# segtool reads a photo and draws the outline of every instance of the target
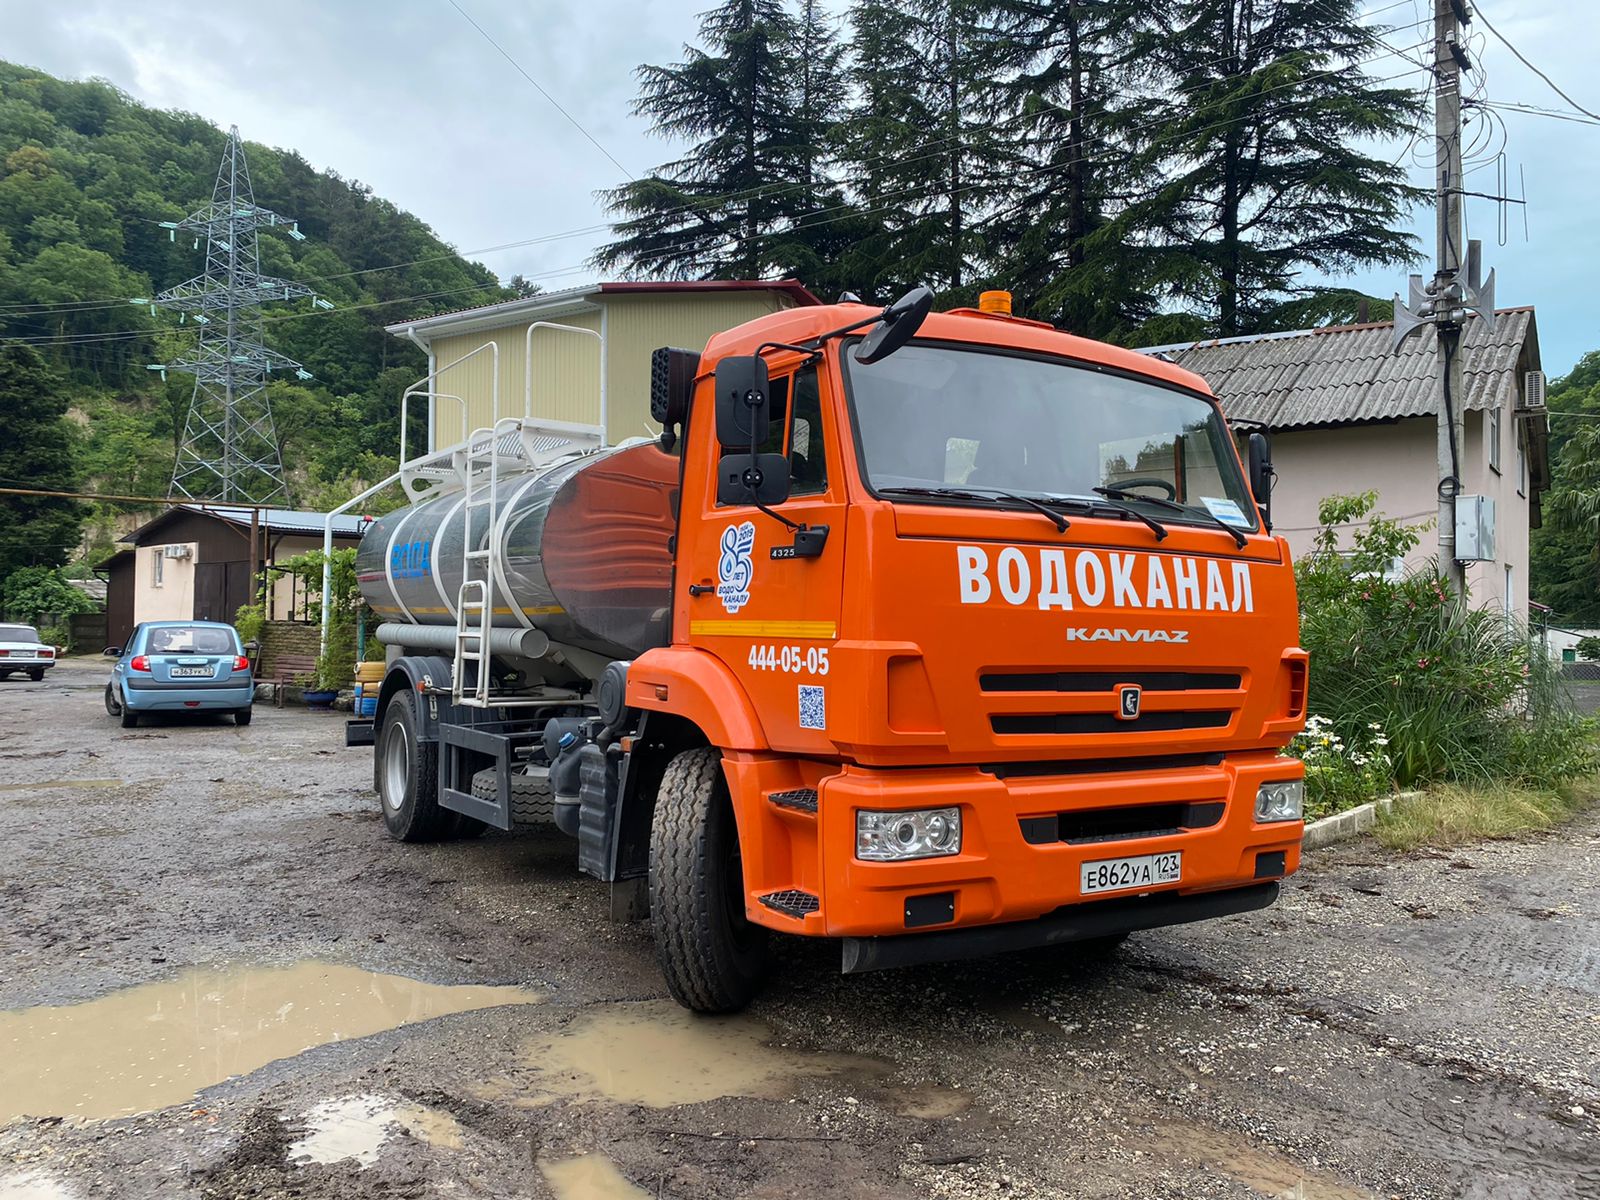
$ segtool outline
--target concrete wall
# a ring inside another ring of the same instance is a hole
[[[1272,457],[1280,478],[1273,497],[1274,530],[1287,538],[1296,557],[1310,551],[1317,529],[1317,508],[1324,497],[1373,490],[1379,494],[1378,509],[1384,516],[1416,529],[1421,540],[1406,562],[1410,568],[1421,567],[1437,554],[1436,423],[1430,416],[1379,425],[1324,428],[1275,433]],[[1508,404],[1503,414],[1501,472],[1490,470],[1485,413],[1466,414],[1466,436],[1459,452],[1464,493],[1489,495],[1496,499],[1496,561],[1468,566],[1467,583],[1475,603],[1506,608],[1506,566],[1511,567],[1511,610],[1518,620],[1526,622],[1529,530],[1525,472],[1519,483],[1515,440],[1519,435]]]
[[[579,309],[537,318],[603,332],[605,338],[608,440],[613,442],[660,431],[649,418],[650,355],[661,345],[701,350],[711,335],[788,306],[784,295],[766,290],[701,293],[652,293],[609,295]],[[495,330],[435,336],[430,343],[439,375],[437,391],[465,399],[469,430],[490,425],[493,408],[495,351],[479,349],[491,342],[498,346],[499,416],[522,414],[525,394],[530,394],[533,416],[587,424],[599,424],[599,347],[585,335],[541,328],[533,332],[531,377],[526,371],[527,320]],[[433,446],[451,446],[462,439],[461,403],[441,396],[434,403]]]
[[[133,598],[133,618],[136,623],[157,620],[186,620],[194,618],[195,564],[198,544],[181,543],[189,548],[189,557],[178,559],[164,557],[165,545],[144,545],[136,548]],[[161,584],[157,586],[155,561],[158,556],[163,556],[161,562]]]

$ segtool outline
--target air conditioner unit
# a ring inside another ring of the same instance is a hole
[[[1518,412],[1542,413],[1546,408],[1546,376],[1542,370],[1533,370],[1525,373],[1521,401],[1517,408]]]
[[[1492,497],[1477,495],[1458,495],[1455,504],[1455,559],[1462,562],[1491,561],[1495,560],[1495,501]]]
[[[191,557],[192,549],[188,544],[173,544],[163,547],[163,557],[171,559],[187,559]]]

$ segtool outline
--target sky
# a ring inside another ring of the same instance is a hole
[[[0,0],[5,57],[66,78],[103,77],[146,105],[192,111],[255,141],[298,151],[315,166],[355,179],[427,222],[443,239],[506,278],[518,272],[552,290],[592,280],[585,261],[605,235],[605,212],[595,193],[624,181],[623,169],[638,176],[677,152],[631,113],[639,64],[678,62],[710,0],[585,0],[457,0],[460,5],[552,98],[546,98],[447,0],[286,0],[249,6],[146,0],[74,0],[69,4]],[[1556,376],[1600,343],[1600,308],[1591,308],[1600,256],[1595,197],[1600,194],[1600,126],[1503,112],[1510,192],[1528,197],[1525,239],[1522,208],[1507,206],[1507,245],[1498,245],[1498,205],[1476,197],[1468,200],[1469,235],[1483,238],[1485,266],[1496,268],[1498,305],[1536,304],[1544,368]],[[1483,15],[1580,105],[1600,113],[1597,28],[1551,0],[1487,0]],[[1564,109],[1570,107],[1478,22],[1470,27],[1472,51],[1485,71],[1487,99]],[[1364,0],[1374,19],[1408,27],[1388,39],[1402,50],[1424,40],[1428,0]],[[1404,288],[1404,271],[1386,269],[1339,280],[1383,296]],[[1469,189],[1493,194],[1498,188],[1496,161],[1487,155],[1466,180]],[[1414,183],[1433,186],[1427,137],[1408,159]],[[1397,75],[1412,65],[1392,54],[1366,65],[1375,76]],[[1415,222],[1425,253],[1433,254],[1432,210],[1423,210]],[[1502,141],[1499,128],[1483,130],[1493,152]],[[1381,148],[1390,159],[1403,154],[1404,142]]]

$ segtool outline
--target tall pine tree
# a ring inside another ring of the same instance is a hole
[[[780,0],[732,0],[703,14],[698,46],[688,46],[680,64],[640,67],[641,90],[633,112],[650,120],[654,132],[692,143],[686,155],[606,194],[608,205],[621,219],[613,226],[617,237],[594,256],[598,267],[660,277],[757,278],[791,271],[803,253],[788,236],[798,220],[828,205],[817,193],[826,150],[817,144],[830,94],[825,74],[828,47],[817,44],[819,24],[804,29]],[[807,77],[799,72],[798,51],[804,31],[820,55]]]
[[[930,285],[946,299],[970,302],[973,285],[984,279],[991,254],[987,242],[1000,191],[1008,187],[1018,160],[1003,124],[994,118],[998,97],[993,81],[1004,52],[990,28],[993,5],[980,0],[863,0],[852,10],[856,105],[846,125],[845,172],[856,184],[864,210],[877,228],[852,255],[861,288],[882,299],[918,282]]]
[[[1148,5],[1138,0],[1002,0],[997,5],[996,54],[1006,122],[1028,160],[995,235],[998,279],[1017,295],[1019,310],[1080,334],[1111,339],[1127,336],[1157,309],[1149,277],[1152,267],[1138,231],[1119,218],[1150,190],[1135,161],[1136,131],[1153,117],[1154,103],[1142,89],[1140,58],[1148,49]]]
[[[1404,170],[1365,151],[1372,142],[1402,133],[1419,112],[1416,92],[1376,81],[1360,64],[1383,50],[1372,28],[1359,25],[1357,0],[1176,0],[1151,9],[1157,32],[1145,63],[1173,97],[1165,119],[1147,131],[1140,167],[1164,182],[1131,216],[1132,224],[1152,229],[1162,277],[1179,302],[1198,308],[1213,332],[1225,336],[1279,328],[1318,287],[1303,281],[1306,271],[1336,273],[1367,265],[1404,263],[1415,257],[1415,238],[1396,229],[1421,193],[1406,184]]]

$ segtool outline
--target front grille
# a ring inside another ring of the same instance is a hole
[[[992,672],[979,675],[980,690],[993,693],[1028,692],[1085,693],[1109,692],[1120,685],[1134,685],[1148,692],[1164,692],[1198,690],[1235,690],[1241,685],[1241,675],[1234,673],[1125,671],[1093,671],[1019,672]]]
[[[982,771],[1001,779],[1093,774],[1118,774],[1143,771],[1172,770],[1221,765],[1225,759],[1221,753],[1198,753],[1192,754],[1062,760],[1042,760],[986,764],[980,767]]]
[[[1114,713],[1075,713],[1034,715],[991,714],[991,723],[994,733],[1002,735],[1055,734],[1101,734],[1226,728],[1233,714],[1225,710],[1201,710],[1196,711],[1158,711],[1143,713],[1133,719],[1122,719]]]
[[[1224,801],[1148,804],[1068,811],[1046,816],[1020,818],[1020,825],[1025,840],[1031,844],[1069,843],[1080,844],[1167,836],[1186,831],[1213,827],[1221,821],[1225,810]]]

